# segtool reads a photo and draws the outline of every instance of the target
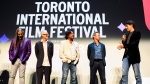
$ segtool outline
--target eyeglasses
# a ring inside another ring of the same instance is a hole
[[[44,35],[48,36],[50,34],[41,34]]]

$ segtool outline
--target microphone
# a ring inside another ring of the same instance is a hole
[[[127,34],[127,30],[125,30],[127,29],[123,30],[123,35],[126,35]]]
[[[125,30],[123,31],[122,40],[124,42],[126,40],[127,30]]]

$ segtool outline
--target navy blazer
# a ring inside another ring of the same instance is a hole
[[[125,50],[124,54],[123,59],[126,57],[126,53],[128,53],[129,57],[129,62],[133,64],[136,63],[140,63],[141,59],[140,57],[139,44],[141,36],[141,33],[140,32],[135,30],[131,36],[130,39],[129,43],[127,45],[127,39],[126,39],[124,43],[122,40]],[[126,38],[128,38],[129,34],[129,32],[126,36]],[[128,48],[128,50],[125,49]]]
[[[37,67],[41,67],[43,62],[44,57],[44,53],[43,44],[41,41],[38,41],[35,45],[35,53],[37,60]],[[47,53],[50,65],[52,68],[52,64],[53,50],[53,43],[49,41],[47,41],[47,47],[48,53]]]
[[[94,63],[95,51],[94,45],[95,43],[94,42],[88,45],[87,54],[88,58],[90,61],[90,67],[92,67]],[[102,56],[103,60],[103,63],[106,67],[106,61],[105,60],[106,54],[105,45],[102,43],[100,43],[101,45]]]

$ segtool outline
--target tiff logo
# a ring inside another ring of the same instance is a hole
[[[9,39],[5,34],[1,37],[0,36],[0,41],[2,44],[6,43]]]

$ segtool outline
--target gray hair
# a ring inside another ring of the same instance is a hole
[[[93,38],[94,40],[94,36],[97,35],[95,34],[100,32],[98,32],[94,32],[93,34]]]
[[[42,30],[41,32],[41,36],[43,32],[47,32],[48,34],[47,30]]]

